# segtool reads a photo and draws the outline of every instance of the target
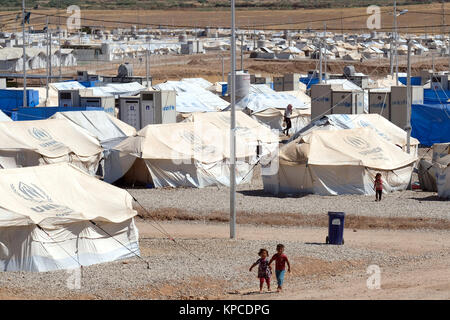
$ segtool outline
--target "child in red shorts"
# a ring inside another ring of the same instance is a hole
[[[273,256],[269,262],[270,266],[274,260],[275,262],[275,271],[278,284],[277,292],[281,292],[282,290],[284,280],[285,270],[285,264],[287,264],[289,274],[291,271],[291,267],[289,261],[287,257],[284,253],[284,248],[285,248],[283,244],[278,244],[276,248],[277,253],[273,255]]]
[[[261,257],[250,267],[249,271],[253,271],[251,270],[257,265],[259,265],[258,270],[258,277],[260,281],[260,293],[262,293],[264,282],[264,281],[267,283],[268,291],[271,291],[270,286],[271,268],[269,264],[268,253],[269,252],[265,249],[260,249],[258,255]]]

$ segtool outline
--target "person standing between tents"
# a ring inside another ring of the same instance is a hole
[[[289,137],[289,130],[291,127],[292,126],[291,121],[292,109],[292,105],[290,104],[286,107],[284,115],[284,121],[286,125],[286,127],[283,131],[283,134],[285,131],[285,135]]]
[[[257,265],[259,265],[258,270],[258,277],[260,281],[260,293],[262,293],[264,282],[264,281],[267,283],[268,291],[271,291],[270,287],[271,269],[269,262],[268,256],[269,254],[267,249],[260,249],[258,255],[261,257],[250,267],[249,271],[251,272],[253,268]]]
[[[277,292],[281,292],[284,280],[285,271],[285,264],[289,265],[288,266],[288,271],[290,274],[291,270],[291,269],[289,261],[287,257],[284,253],[284,248],[285,248],[283,244],[278,244],[276,248],[277,253],[273,255],[269,263],[269,267],[274,260],[275,262],[275,271],[278,284]]]
[[[383,183],[381,177],[382,177],[381,173],[377,173],[375,177],[374,188],[376,192],[376,200],[374,201],[381,201],[382,194],[383,188]]]

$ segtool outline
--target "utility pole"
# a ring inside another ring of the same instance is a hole
[[[58,20],[58,29],[57,27],[58,33],[59,52],[59,80],[61,83],[62,79],[62,64],[61,39],[61,18],[59,10],[61,9],[61,0],[59,1]]]
[[[324,23],[324,45],[325,49],[324,64],[325,84],[327,83],[327,43],[326,39],[327,27],[326,23]]]
[[[322,84],[322,71],[323,73],[322,66],[322,42],[319,37],[319,40],[319,71],[319,84]]]
[[[442,39],[444,42],[444,37],[443,39],[445,32],[445,0],[442,0],[442,10],[441,8],[442,16],[442,30],[441,28]]]
[[[244,50],[243,49],[244,36],[245,35],[241,34],[241,71],[244,71],[243,59],[244,53],[243,55]]]
[[[25,0],[22,0],[22,26],[23,46],[22,44],[23,50],[23,100],[23,107],[27,107],[27,91],[26,93],[27,88],[26,67],[26,61],[27,63],[26,54],[26,49],[25,28]]]
[[[390,57],[390,74],[393,79],[394,74],[394,70],[393,57],[393,51],[394,53],[393,46],[393,36],[392,34],[390,45],[389,51]]]
[[[231,84],[231,102],[230,147],[230,238],[235,240],[236,236],[236,209],[235,205],[236,199],[236,178],[235,174],[236,166],[235,159],[236,161],[236,145],[235,128],[236,124],[235,115],[235,96],[236,62],[236,49],[235,26],[235,0],[231,0]]]
[[[48,28],[49,36],[49,69],[50,82],[52,82],[52,33],[49,26]]]
[[[46,18],[46,59],[46,95],[45,106],[47,107],[48,102],[49,88],[49,46],[49,39],[48,20],[48,15]]]
[[[432,53],[432,70],[434,76],[435,68],[435,62],[434,53]]]
[[[412,102],[411,73],[411,42],[412,41],[408,40],[408,48],[407,69],[407,102],[406,125],[405,129],[407,133],[407,152],[409,155],[410,151],[410,147],[411,127],[411,106]]]
[[[221,58],[222,68],[222,82],[224,82],[224,56],[219,54],[219,55],[217,56]]]
[[[62,63],[61,40],[61,28],[62,27],[58,26],[58,33],[59,51],[59,80],[61,83],[62,79]]]
[[[146,84],[148,90],[150,88],[149,83],[149,49],[147,49],[145,53],[145,59],[146,75]]]
[[[394,0],[394,26],[395,32],[394,30],[395,48],[395,57],[396,75],[396,86],[400,85],[399,84],[398,73],[399,69],[398,50],[397,51],[398,43],[397,24],[397,2],[398,1]]]

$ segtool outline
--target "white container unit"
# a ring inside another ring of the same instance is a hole
[[[137,130],[141,130],[140,107],[140,100],[141,100],[140,96],[124,96],[119,98],[119,119],[132,126]]]
[[[105,112],[110,114],[110,115],[114,116],[115,106],[115,100],[114,96],[110,95],[112,96],[91,97],[80,97],[80,103],[81,107],[92,107],[103,108]]]
[[[140,107],[141,129],[149,124],[155,124],[176,123],[176,91],[163,90],[161,91],[144,91],[140,93],[141,100]]]
[[[391,107],[390,103],[391,99],[391,94],[390,90],[375,90],[369,90],[369,113],[374,114],[378,114],[382,115],[386,119],[390,120]]]
[[[61,107],[80,107],[80,97],[79,90],[77,89],[75,90],[62,90],[58,91],[58,105]]]

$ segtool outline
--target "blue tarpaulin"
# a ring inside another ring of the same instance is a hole
[[[310,88],[313,84],[317,84],[319,83],[319,79],[318,77],[314,78],[308,77],[302,77],[301,79],[300,77],[300,82],[304,83],[307,87],[307,89],[311,89]]]
[[[9,112],[8,115],[10,115],[12,120],[17,121],[21,121],[38,120],[47,119],[52,116],[57,112],[74,111],[99,110],[105,110],[100,107],[39,107],[37,108],[16,108],[16,110]]]
[[[431,146],[435,143],[439,143],[450,142],[450,104],[426,104],[420,105],[412,105],[412,113],[411,118],[412,130],[411,135],[415,138],[419,140],[422,145]]]
[[[7,89],[0,89],[0,109],[3,111],[11,111],[11,110],[19,107],[23,107],[23,90]],[[27,101],[28,107],[36,107],[39,103],[39,92],[36,90],[27,89]]]
[[[97,80],[93,81],[79,81],[79,83],[85,87],[93,87],[97,86],[98,82],[99,83],[101,82]]]
[[[424,103],[427,104],[439,104],[446,103],[450,98],[450,90],[442,90],[424,89]]]
[[[411,77],[411,85],[420,86],[421,86],[422,77]],[[403,84],[403,85],[407,85],[407,77],[399,77],[399,82]]]

